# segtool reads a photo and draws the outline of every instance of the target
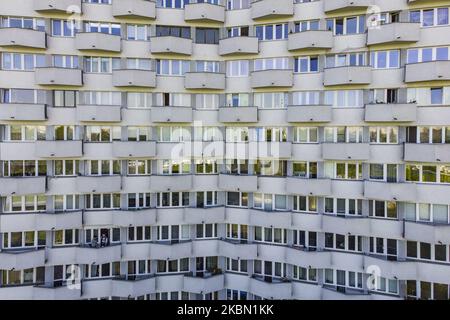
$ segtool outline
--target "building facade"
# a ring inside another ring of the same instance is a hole
[[[257,0],[149,0],[0,0],[0,299],[342,299],[449,299],[450,271],[450,24],[449,19],[450,1],[400,0]]]

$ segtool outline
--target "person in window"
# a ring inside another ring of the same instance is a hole
[[[98,240],[97,237],[94,237],[91,242],[91,247],[95,248],[99,246]]]
[[[101,247],[105,247],[108,246],[109,242],[109,240],[107,236],[105,235],[107,234],[102,234],[101,237]]]

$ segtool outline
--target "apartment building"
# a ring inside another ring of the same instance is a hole
[[[401,0],[157,0],[0,0],[0,299],[183,299],[198,300],[221,299],[244,300],[279,299],[450,299],[450,42],[449,1]]]

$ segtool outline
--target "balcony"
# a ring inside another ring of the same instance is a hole
[[[258,111],[257,107],[250,106],[252,107],[219,107],[219,122],[226,123],[245,123],[258,122]]]
[[[264,19],[283,18],[295,15],[294,14],[294,6],[292,0],[256,0],[251,3],[251,17],[253,20]]]
[[[197,2],[199,3],[194,3],[186,4],[184,8],[184,17],[185,21],[198,22],[218,22],[223,23],[225,20],[225,8],[223,5],[219,5],[202,2]]]
[[[371,67],[365,66],[342,66],[344,67],[326,68],[324,70],[324,86],[346,85],[350,85],[352,84],[357,85],[363,85],[370,84],[372,80]]]
[[[122,18],[151,19],[156,19],[156,4],[154,1],[136,0],[120,0],[118,1],[113,1],[112,6],[112,15],[117,18]]]
[[[46,191],[46,177],[44,176],[42,177],[0,177],[0,195],[3,196],[16,195],[39,194],[44,194]]]
[[[83,149],[81,140],[77,140],[73,141],[37,141],[34,143],[35,147],[35,156],[42,158],[77,158],[83,156]]]
[[[322,219],[322,232],[331,232],[341,234],[351,234],[372,235],[369,225],[370,220],[367,218],[359,216],[340,216],[329,214],[323,214]]]
[[[188,191],[192,189],[192,175],[188,174],[179,174],[177,175],[152,175],[150,180],[151,190],[158,192],[163,192],[174,191],[172,192],[181,191]]]
[[[420,40],[420,23],[402,23],[398,22],[396,23],[383,24],[379,26],[371,28],[368,28],[367,45],[389,44],[402,43],[400,44],[414,43]]]
[[[0,120],[7,121],[43,121],[47,120],[47,111],[46,113],[47,106],[44,104],[37,104],[15,103],[0,103]]]
[[[152,88],[156,87],[156,74],[154,71],[146,70],[141,70],[133,69],[135,70],[127,69],[122,70],[114,70],[112,76],[113,86],[118,87],[133,87]]]
[[[332,109],[331,105],[314,105],[294,106],[292,105],[287,107],[287,116],[286,121],[289,123],[303,122],[307,123],[314,122],[323,122],[323,123],[332,121]]]
[[[351,11],[362,10],[366,9],[372,4],[372,0],[328,0],[324,1],[324,9],[323,9],[325,13],[334,13],[346,11]]]
[[[217,274],[219,275],[214,275],[207,277],[201,277],[185,276],[184,279],[183,291],[194,293],[208,293],[218,291],[224,289],[225,285],[224,280],[224,274]]]
[[[18,270],[36,267],[45,266],[45,250],[28,249],[30,250],[18,251],[4,251],[0,252],[0,270],[9,270],[14,269]]]
[[[120,192],[122,188],[121,187],[121,175],[116,175],[114,176],[78,176],[76,179],[76,188],[78,192],[83,193],[107,193]]]
[[[39,31],[30,29],[18,28],[0,28],[0,47],[20,47],[41,49],[45,49],[47,45],[46,42],[46,33],[43,31]]]
[[[251,84],[252,88],[256,88],[279,87],[292,87],[293,83],[293,74],[292,70],[272,69],[274,70],[266,70],[256,71],[252,72],[251,77]]]
[[[151,121],[157,123],[165,123],[169,122],[176,123],[189,123],[193,121],[193,112],[191,107],[167,106],[165,107],[152,107],[150,111],[151,113]]]
[[[404,161],[419,162],[426,162],[430,163],[434,162],[441,163],[450,163],[450,146],[447,144],[441,144],[409,143],[405,143],[404,148]]]
[[[446,224],[442,224],[440,225],[431,223],[423,222],[405,221],[405,238],[409,240],[432,243],[440,243],[438,242],[446,243],[450,243],[450,225]]]
[[[386,104],[367,104],[365,107],[365,121],[368,122],[415,122],[417,119],[417,104]]]
[[[266,158],[284,159],[291,158],[292,154],[292,142],[279,142],[251,141],[249,144],[248,154],[249,152],[249,159]]]
[[[47,249],[47,261],[48,265],[73,264],[102,264],[114,261],[121,261],[121,245],[110,245],[110,246],[98,248],[93,248],[86,246],[55,247]]]
[[[75,86],[83,86],[82,71],[79,69],[59,68],[55,67],[48,67],[46,68],[35,68],[35,83],[39,85],[52,85]]]
[[[259,41],[257,37],[240,36],[236,37],[227,38],[219,40],[219,55],[223,56],[237,54],[237,55],[252,54],[259,54]]]
[[[417,193],[415,184],[411,183],[394,183],[374,181],[364,181],[364,197],[370,199],[392,201],[392,200],[399,201],[411,201],[415,202]]]
[[[20,232],[24,230],[50,230],[54,229],[58,230],[65,229],[78,229],[82,228],[82,215],[81,211],[69,211],[71,212],[52,213],[44,212],[34,213],[0,214],[0,232]]]
[[[81,13],[82,4],[81,6],[81,0],[34,0],[34,10],[40,13],[64,14]]]
[[[225,218],[225,206],[214,206],[216,207],[195,208],[197,207],[190,208],[192,207],[185,208],[185,219],[186,223],[192,224],[211,223],[219,223],[224,222]]]
[[[166,54],[170,53],[173,54],[188,55],[192,55],[192,43],[193,43],[192,39],[188,39],[179,37],[169,36],[162,36],[158,37],[152,37],[151,42],[150,49],[152,54]]]
[[[254,192],[258,190],[257,181],[257,176],[253,175],[243,175],[223,174],[219,174],[218,186],[220,190],[231,191],[235,191]]]
[[[296,177],[287,177],[286,184],[286,190],[296,194],[307,195],[324,196],[331,195],[331,179],[311,179]]]
[[[292,227],[291,216],[291,212],[287,211],[263,210],[249,209],[249,225],[256,225],[265,227],[288,228]]]
[[[429,81],[446,81],[450,80],[450,61],[433,61],[429,62],[425,62],[409,64],[406,64],[405,69],[405,82],[408,83],[420,82]]]
[[[291,282],[279,281],[268,282],[258,279],[252,278],[250,279],[249,292],[254,294],[265,298],[278,300],[281,299],[292,299],[292,286]]]
[[[111,105],[78,105],[76,108],[76,113],[77,121],[84,122],[121,122],[121,106]]]
[[[113,156],[120,158],[143,158],[154,157],[156,154],[156,143],[153,141],[113,141]]]
[[[370,157],[370,147],[368,143],[322,143],[322,158],[325,160],[368,160]]]
[[[322,30],[309,30],[309,31],[290,33],[288,36],[288,51],[294,51],[310,49],[331,49],[334,43],[332,31]]]
[[[257,259],[257,244],[247,244],[230,241],[220,241],[219,246],[218,255],[231,258],[233,259],[237,259],[245,257],[245,258],[250,260]]]
[[[75,46],[77,50],[92,51],[120,52],[121,52],[121,37],[117,35],[108,34],[96,32],[81,32],[76,34],[75,39]]]
[[[203,89],[224,90],[225,88],[225,74],[221,73],[211,72],[186,72],[185,75],[185,89]]]

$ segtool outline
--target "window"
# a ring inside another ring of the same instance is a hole
[[[260,25],[255,26],[255,30],[256,36],[259,40],[263,41],[268,40],[276,40],[287,39],[288,35],[288,26],[287,22],[282,24],[278,24]]]
[[[53,243],[55,246],[70,245],[75,245],[79,243],[79,233],[78,229],[67,229],[63,230],[55,230],[53,233]]]
[[[325,173],[328,178],[337,179],[359,180],[362,179],[362,163],[336,162],[325,162]],[[330,176],[327,174],[334,173]]]
[[[157,3],[157,7],[164,8],[176,8],[181,9],[179,8],[184,8],[184,5],[189,3],[189,0],[157,0],[156,5]]]
[[[114,244],[120,242],[120,228],[95,228],[90,229],[85,229],[85,244],[91,244],[96,243],[94,242],[100,243],[101,237],[105,236],[107,241],[106,245]]]
[[[54,107],[75,107],[76,105],[76,91],[72,91],[54,90],[53,93],[54,103]]]
[[[317,143],[318,141],[318,128],[316,127],[294,127],[293,130],[294,133],[294,137],[293,142],[300,143]]]
[[[432,165],[420,165],[406,164],[406,181],[411,182],[421,182],[444,183],[450,183],[450,166],[446,166],[444,165],[440,166]]]
[[[149,226],[130,226],[132,227],[128,227],[128,236],[127,238],[129,242],[146,241],[150,241],[151,239],[151,227]]]
[[[293,162],[293,167],[292,176],[296,176],[304,178],[315,179],[317,178],[317,162],[309,162],[305,161],[303,162],[299,162],[295,161],[297,162]]]
[[[152,68],[150,59],[136,58],[127,58],[126,61],[126,68],[132,70],[151,70]]]
[[[269,128],[271,127],[256,127],[258,128],[254,128],[254,137],[253,141],[268,142],[286,142],[287,140],[287,128],[283,127]]]
[[[257,161],[253,163],[253,174],[261,176],[287,176],[287,161],[279,160],[255,160]]]
[[[311,20],[307,21],[308,20],[304,21],[294,22],[294,31],[297,32],[303,32],[313,30],[319,30],[319,20]]]
[[[296,92],[292,92],[292,105],[296,106],[311,105],[319,105],[320,103],[320,92],[318,91],[298,91]]]
[[[191,28],[189,27],[168,26],[156,26],[156,37],[171,36],[175,37],[179,37],[189,39],[191,38]]]
[[[397,208],[397,203],[394,201],[382,201],[370,200],[369,203],[369,216],[376,217],[386,218],[397,219],[398,217]]]
[[[7,196],[4,207],[4,212],[29,212],[46,211],[46,205],[47,197],[44,195],[27,195],[23,196]]]
[[[286,70],[290,68],[289,65],[289,58],[283,57],[277,57],[279,58],[274,58],[256,59],[252,62],[254,62],[254,66],[253,71],[275,70]]]
[[[190,158],[185,160],[159,160],[158,163],[159,170],[160,174],[166,175],[183,174],[187,174],[191,173],[191,162]]]
[[[246,142],[249,140],[248,137],[249,136],[248,129],[247,127],[226,127],[226,142]]]
[[[286,277],[286,264],[284,263],[270,261],[254,260],[254,274],[259,275],[265,279],[267,278],[265,277],[272,278],[282,278]]]
[[[77,32],[79,32],[79,23],[73,20],[66,20],[52,19],[51,22],[51,34],[54,38],[55,36],[60,37],[74,37]]]
[[[152,104],[152,94],[150,93],[134,92],[127,92],[127,108],[149,108]]]
[[[7,125],[6,128],[6,140],[13,141],[27,141],[46,140],[46,128],[45,126],[13,125]]]
[[[41,176],[47,176],[47,164],[45,160],[11,160],[7,161],[3,161],[3,177],[20,177]]]
[[[235,27],[227,28],[227,36],[228,38],[235,37],[241,37],[239,36],[245,37],[249,36],[249,27],[247,26],[237,26]]]
[[[324,269],[324,281],[325,285],[330,285],[335,286],[339,289],[344,287],[356,289],[363,289],[363,273],[341,270],[328,269]]]
[[[194,141],[201,141],[206,142],[217,141],[221,141],[223,140],[223,136],[221,131],[219,127],[206,127],[200,126],[202,127],[195,127],[194,130]]]
[[[448,205],[435,204],[417,203],[405,203],[405,219],[412,221],[431,222],[438,224],[447,224],[449,220]]]
[[[217,224],[197,224],[196,227],[196,237],[197,239],[216,238],[217,236]]]
[[[159,106],[178,106],[191,107],[192,103],[190,94],[182,93],[157,93],[156,96],[156,105]]]
[[[230,206],[244,207],[248,207],[248,193],[244,192],[227,192],[227,205]]]
[[[46,231],[23,231],[21,232],[7,232],[3,233],[3,240],[2,247],[5,249],[10,249],[32,247],[41,247],[46,245]]]
[[[352,53],[342,54],[330,55],[326,56],[326,68],[331,68],[349,66],[365,66],[366,64],[366,53],[362,52],[358,52],[360,53]]]
[[[105,142],[120,141],[121,139],[121,127],[116,126],[112,127],[89,126],[86,126],[86,141],[91,142]]]
[[[363,127],[324,127],[324,142],[329,143],[363,143]]]
[[[397,144],[398,142],[398,127],[369,127],[369,131],[370,143],[383,144]]]
[[[398,50],[391,50],[387,51],[379,51],[371,52],[371,66],[376,69],[378,69],[399,68],[400,64],[400,51]]]
[[[45,55],[41,54],[32,54],[14,53],[10,53],[2,52],[2,70],[21,71],[34,71],[35,68],[44,67],[46,66]]]
[[[204,28],[196,27],[196,35],[195,42],[198,44],[219,44],[219,29],[215,28]]]
[[[219,62],[217,61],[196,61],[196,67],[195,71],[198,72],[209,72],[218,73],[219,71]]]
[[[160,192],[162,193],[157,193],[157,207],[185,207],[189,206],[189,192]]]
[[[190,132],[188,127],[159,127],[158,134],[159,132],[158,138],[158,142],[175,142],[190,141],[191,137]]]
[[[181,258],[183,259],[171,260],[157,260],[157,269],[156,273],[167,273],[184,272],[188,272],[190,268],[189,265],[189,258]]]
[[[324,101],[326,105],[330,105],[335,108],[350,107],[360,107],[360,108],[364,106],[363,99],[363,90],[338,90],[336,91],[325,91],[325,97]]]
[[[16,103],[39,104],[43,104],[47,103],[47,92],[44,90],[22,89],[0,89],[0,103]]]
[[[134,160],[128,160],[127,163],[127,174],[130,175],[150,175],[152,172],[151,160],[136,159]]]
[[[127,275],[130,276],[137,275],[150,274],[151,272],[151,260],[134,260],[132,261],[128,261],[127,264]]]
[[[200,94],[196,94],[195,97],[195,105],[196,109],[211,109],[211,110],[220,108],[219,107],[219,95],[217,94],[213,94],[204,93]]]
[[[156,60],[157,71],[157,75],[176,76],[181,76],[183,75],[190,70],[190,61],[186,60],[158,60],[160,59]]]
[[[230,258],[226,258],[226,270],[229,271],[248,274],[248,260],[240,259],[239,260]]]
[[[114,70],[116,70],[120,69],[120,59],[118,58],[100,57],[85,57],[84,60],[84,71],[88,73],[110,73]]]
[[[440,8],[434,8],[430,9],[414,10],[410,11],[410,22],[414,22],[421,23],[421,27],[427,27],[447,25],[449,24],[449,8],[445,7]]]
[[[149,193],[128,193],[127,197],[128,201],[128,209],[136,209],[149,208],[151,205],[151,194]]]
[[[31,268],[20,270],[13,269],[9,270],[0,270],[0,280],[2,286],[26,285],[35,284],[44,284],[45,280],[45,267],[37,267],[35,268]]]
[[[324,212],[326,213],[340,215],[352,215],[350,216],[358,215],[362,215],[362,199],[355,199],[333,198],[325,198],[325,208]]]
[[[128,141],[146,141],[150,140],[150,129],[147,127],[129,127],[127,128],[128,134]]]
[[[110,263],[106,263],[98,265],[96,264],[87,264],[84,269],[85,273],[84,277],[88,279],[101,278],[107,278],[120,275],[120,262],[112,262]]]
[[[57,176],[75,176],[79,174],[79,160],[54,160],[54,175]]]
[[[256,241],[273,243],[286,244],[287,242],[287,231],[286,229],[267,227],[263,227],[255,226],[254,229],[255,234],[254,236]]]
[[[293,245],[295,246],[299,246],[303,248],[307,249],[310,251],[315,251],[317,246],[317,232],[310,231],[294,230],[293,231]]]
[[[397,279],[388,279],[381,277],[377,277],[376,283],[376,287],[372,290],[383,292],[389,294],[398,294],[398,289],[399,285]]]
[[[327,30],[333,31],[333,35],[341,35],[361,33],[365,33],[365,15],[350,17],[341,18],[327,19],[326,24]]]
[[[127,34],[126,40],[145,41],[149,41],[150,39],[150,30],[148,25],[131,24],[127,24],[126,26]]]
[[[230,239],[239,240],[248,240],[248,225],[234,224],[226,224],[226,237]]]
[[[445,60],[449,60],[449,47],[431,47],[427,48],[416,48],[407,50],[407,64],[426,62],[433,61]]]
[[[293,210],[295,211],[304,212],[317,213],[317,197],[315,196],[293,196]]]
[[[388,260],[396,260],[397,256],[397,240],[393,239],[380,238],[376,237],[370,237],[369,240],[369,249],[370,253],[377,255],[381,255],[386,256]]]
[[[53,200],[54,208],[56,212],[61,212],[75,210],[79,210],[80,208],[80,196],[78,195],[71,194],[67,194],[65,195],[55,195],[53,196]]]
[[[303,57],[295,58],[294,63],[294,72],[299,73],[307,73],[318,72],[319,70],[318,57],[316,56],[306,56],[308,57]]]
[[[92,32],[96,33],[96,32],[114,35],[120,36],[121,34],[121,26],[120,24],[112,23],[101,22],[101,23],[97,22],[93,22],[87,21],[89,22],[84,22],[84,31],[87,32]]]
[[[395,164],[384,164],[370,163],[369,166],[369,179],[372,180],[382,181],[389,182],[397,182],[397,165]]]
[[[226,173],[228,174],[243,175],[247,175],[249,166],[248,160],[236,159],[231,159],[226,161]]]
[[[248,77],[249,75],[249,61],[247,60],[235,60],[231,61],[227,61],[226,63],[227,69],[226,76],[229,77]]]
[[[196,192],[196,204],[197,208],[202,208],[206,207],[215,206],[218,204],[218,192],[216,191],[207,191],[203,192]]]
[[[54,127],[55,133],[55,140],[74,140],[74,126],[56,126]]]
[[[416,103],[422,106],[446,104],[450,104],[450,87],[437,87],[433,88],[407,88],[407,99],[408,103]]]
[[[103,194],[87,194],[85,197],[86,202],[85,200],[86,209],[94,210],[97,209],[120,209],[120,194],[118,193],[105,193]]]
[[[371,89],[369,92],[369,103],[372,104],[394,104],[399,103],[399,89]]]
[[[287,107],[288,100],[287,93],[273,92],[267,92],[265,93],[255,93],[253,94],[254,100],[254,105],[262,109],[283,109]]]
[[[190,226],[188,225],[163,225],[161,226],[157,226],[157,239],[158,241],[169,240],[173,241],[174,240],[186,240],[190,239]]]
[[[85,105],[110,105],[121,106],[122,103],[121,98],[121,92],[115,91],[117,92],[99,91],[83,91],[79,93],[79,103]]]
[[[246,9],[250,8],[250,0],[226,0],[227,6],[227,10],[233,10]]]
[[[203,159],[201,160],[195,160],[195,174],[216,174],[217,172],[217,161],[215,160]]]
[[[34,18],[22,17],[8,17],[6,16],[1,18],[1,27],[6,28],[14,28],[31,29],[39,31],[45,31],[45,20],[43,19]]]
[[[253,208],[257,209],[261,209],[265,211],[271,211],[278,210],[283,211],[287,210],[287,195],[269,194],[257,193],[253,193]]]

